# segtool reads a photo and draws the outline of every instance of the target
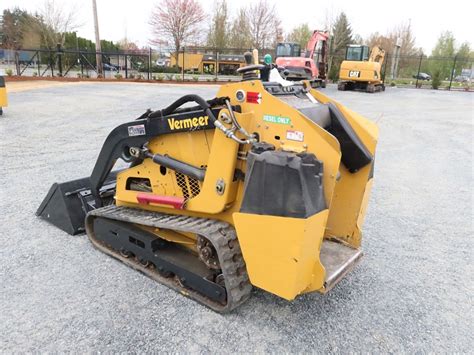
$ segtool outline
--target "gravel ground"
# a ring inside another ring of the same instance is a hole
[[[164,287],[93,249],[84,235],[72,237],[36,218],[34,213],[52,183],[89,175],[104,138],[115,125],[138,116],[148,107],[158,108],[191,91],[211,98],[217,87],[164,86],[141,84],[82,84],[10,93],[10,105],[0,120],[1,176],[4,181],[0,190],[0,352],[103,351],[246,352],[472,352],[473,300],[473,94],[407,89],[389,89],[384,93],[372,95],[352,92],[339,92],[330,86],[326,92],[351,108],[379,122],[380,132],[374,187],[365,224],[363,245],[366,256],[357,268],[326,296],[315,294],[305,295],[290,303],[257,289],[248,302],[229,315],[219,315]]]

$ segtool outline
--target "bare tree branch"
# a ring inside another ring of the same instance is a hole
[[[277,41],[279,36],[281,37],[281,29],[280,22],[277,16],[275,5],[270,6],[267,0],[259,0],[259,1],[250,5],[247,11],[247,15],[249,20],[250,30],[252,37],[252,45],[256,48],[264,48],[270,46],[274,46]]]
[[[149,22],[152,28],[153,37],[150,42],[157,45],[164,40],[168,40],[174,44],[177,53],[182,46],[194,40],[202,35],[201,24],[205,18],[205,14],[200,3],[195,0],[163,0],[155,5]]]
[[[65,8],[63,3],[59,3],[54,0],[45,0],[42,7],[38,11],[38,30],[42,37],[42,41],[45,46],[50,49],[54,49],[57,44],[64,45],[65,39],[65,34],[68,32],[72,32],[83,25],[78,21],[77,12],[78,14],[77,7]]]

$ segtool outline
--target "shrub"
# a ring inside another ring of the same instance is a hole
[[[211,79],[209,78],[206,79],[207,82],[211,82]]]
[[[215,82],[217,82],[218,78],[216,77],[214,77],[213,80]]]
[[[117,73],[113,76],[117,79],[122,79],[122,75],[119,73]]]
[[[37,72],[33,72],[33,77],[39,76],[38,75],[38,73]]]
[[[180,68],[176,66],[171,67],[167,67],[157,66],[155,65],[151,67],[151,72],[158,73],[178,73],[180,72]]]
[[[395,87],[396,86],[395,82],[392,81],[390,84],[391,87]]]
[[[156,80],[159,81],[163,81],[164,79],[164,75],[160,74],[159,73],[156,77]]]
[[[174,80],[174,77],[176,77],[172,74],[167,74],[166,77],[167,80],[170,81]]]
[[[331,68],[328,75],[329,79],[333,81],[334,82],[338,80],[339,78],[339,70],[340,64],[338,64],[334,63],[331,67]]]
[[[432,82],[431,82],[433,90],[434,89],[438,89],[441,83],[441,71],[439,70],[437,70],[433,72],[432,78]]]
[[[197,82],[198,80],[199,82],[199,76],[195,75],[192,77],[193,81]]]
[[[179,82],[183,81],[182,77],[180,76],[176,76],[176,81]]]
[[[134,79],[135,77],[135,75],[133,74],[129,74],[128,77],[130,79]]]
[[[13,70],[9,68],[5,70],[5,72],[7,75],[8,76],[12,76],[13,74]]]

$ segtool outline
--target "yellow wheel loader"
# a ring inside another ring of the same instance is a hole
[[[374,158],[378,132],[375,124],[311,88],[309,82],[293,82],[289,85],[261,80],[258,73],[266,71],[269,66],[252,64],[252,54],[246,53],[247,65],[238,71],[243,74],[242,82],[223,84],[214,99],[206,100],[195,94],[184,95],[165,108],[146,112],[139,118],[122,124],[112,130],[104,142],[91,176],[81,179],[53,185],[36,214],[70,234],[86,233],[96,248],[163,284],[219,312],[228,312],[249,299],[253,285],[288,300],[309,292],[327,293],[361,258],[361,231],[374,172]],[[112,170],[118,158],[130,163],[127,169],[116,171]]]
[[[364,45],[347,45],[345,60],[341,63],[339,77],[338,90],[360,90],[372,93],[386,90],[385,88],[382,76],[382,68],[385,56],[385,51],[381,48],[375,45],[372,49],[369,57],[369,47]]]

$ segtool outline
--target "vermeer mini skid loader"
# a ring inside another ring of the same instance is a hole
[[[36,214],[71,234],[86,233],[96,248],[156,280],[219,312],[232,310],[248,299],[253,285],[290,301],[300,294],[316,291],[326,293],[361,259],[361,231],[373,175],[373,167],[378,131],[374,124],[310,87],[308,82],[261,81],[257,73],[269,67],[251,63],[252,55],[246,55],[248,66],[240,69],[243,81],[222,85],[216,97],[207,101],[196,95],[183,96],[164,109],[146,112],[141,117],[114,128],[106,139],[90,177],[53,185]],[[111,171],[118,159],[130,162],[129,168],[118,171]]]

